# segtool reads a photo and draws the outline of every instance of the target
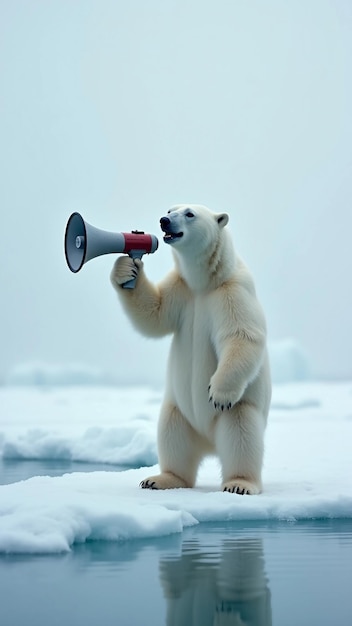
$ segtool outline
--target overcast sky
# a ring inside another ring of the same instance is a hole
[[[267,317],[270,340],[294,337],[310,354],[313,374],[321,379],[352,376],[351,344],[352,108],[352,5],[351,0],[129,0],[0,0],[0,91],[1,323],[0,378],[16,364],[37,360],[52,364],[82,362],[109,370],[122,381],[147,382],[158,380],[164,371],[168,342],[141,339],[125,319],[108,279],[114,256],[92,260],[76,275],[69,273],[63,254],[63,234],[70,212],[77,210],[94,226],[113,231],[140,229],[159,235],[159,219],[171,205],[183,202],[204,203],[217,212],[228,211],[236,248],[251,267]],[[159,280],[173,265],[170,251],[161,241],[159,251],[144,260],[150,278]]]

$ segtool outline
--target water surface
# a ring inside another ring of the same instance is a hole
[[[90,463],[60,459],[43,459],[39,460],[25,459],[9,459],[0,459],[0,484],[8,484],[28,479],[35,476],[52,476],[50,477],[60,476],[66,473],[81,472],[104,471],[121,471],[128,468],[127,467],[101,463]]]

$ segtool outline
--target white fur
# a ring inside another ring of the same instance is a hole
[[[270,374],[266,346],[266,328],[264,316],[256,295],[253,280],[243,261],[235,254],[229,233],[225,227],[228,221],[228,215],[211,213],[206,207],[195,205],[179,205],[171,209],[166,217],[170,220],[170,231],[184,235],[171,241],[176,267],[161,283],[155,286],[146,278],[141,260],[133,262],[129,257],[120,257],[116,262],[111,275],[112,282],[128,315],[137,329],[143,334],[156,337],[173,334],[168,366],[167,384],[158,427],[159,462],[162,474],[145,479],[140,485],[153,489],[194,486],[199,463],[206,454],[217,453],[222,465],[223,490],[241,493],[259,493],[261,489],[261,473],[263,458],[263,441],[271,394]],[[134,276],[137,267],[137,282],[134,290],[121,288],[122,284]]]

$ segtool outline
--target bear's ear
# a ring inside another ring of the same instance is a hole
[[[216,217],[217,222],[221,228],[225,227],[229,221],[229,215],[225,213],[221,213],[223,214],[217,214]]]

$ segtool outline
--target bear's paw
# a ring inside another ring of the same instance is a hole
[[[140,482],[139,486],[143,489],[159,490],[160,489],[186,488],[190,486],[180,477],[170,472],[164,472],[159,475],[152,476]]]
[[[251,481],[241,478],[234,478],[227,481],[223,484],[223,491],[234,493],[240,495],[258,495],[261,491],[257,484]]]
[[[140,266],[137,267],[137,265],[131,257],[126,255],[124,256],[118,257],[113,267],[110,277],[113,286],[121,286],[131,280],[135,279],[138,275],[138,271]]]
[[[213,406],[216,411],[227,411],[231,410],[234,405],[238,402],[242,394],[240,394],[234,390],[224,391],[217,389],[213,382],[208,386],[209,401]]]

